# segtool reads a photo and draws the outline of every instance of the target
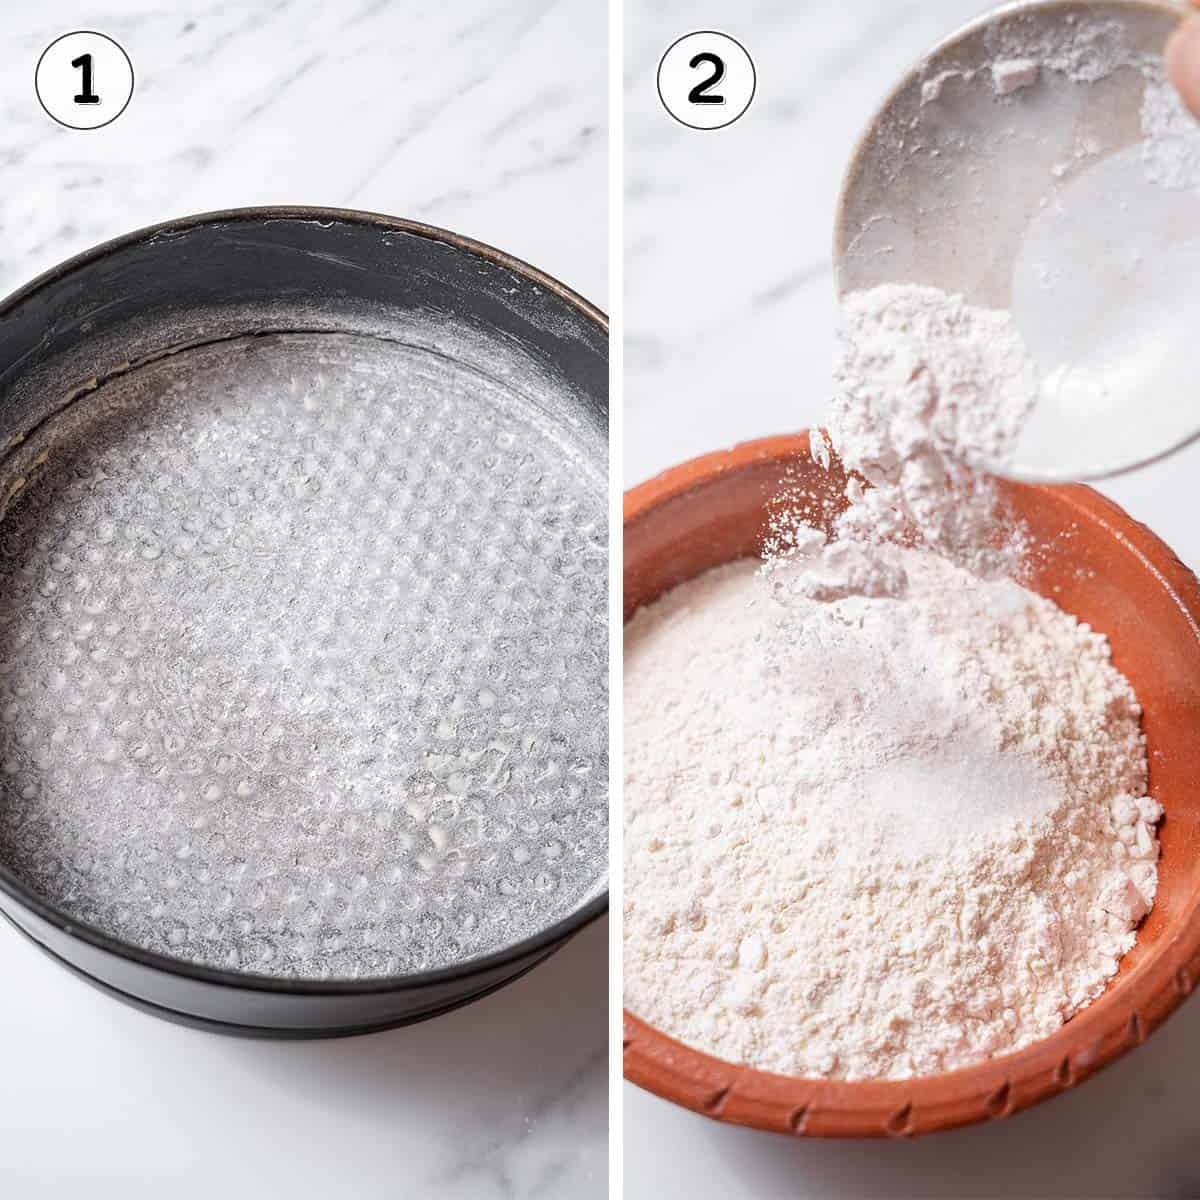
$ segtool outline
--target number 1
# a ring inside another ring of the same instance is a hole
[[[93,61],[91,53],[86,53],[71,61],[71,66],[82,70],[82,91],[73,97],[75,104],[100,104],[100,97],[93,91]]]

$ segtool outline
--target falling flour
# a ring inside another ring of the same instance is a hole
[[[995,540],[999,502],[994,484],[982,471],[1007,463],[1021,427],[1037,397],[1037,372],[1008,313],[975,307],[932,287],[890,285],[847,296],[843,305],[829,429],[843,463],[874,486],[851,491],[852,505],[839,521],[839,534],[846,540],[866,542],[892,540],[914,526],[929,547],[982,575],[1010,574],[1020,551],[1019,539]]]
[[[1112,663],[1106,639],[1016,581],[1023,539],[982,469],[1004,463],[1034,395],[1032,368],[1009,319],[933,289],[894,286],[852,296],[846,304],[828,437],[814,433],[814,457],[828,466],[834,453],[854,471],[831,539],[806,523],[807,508],[778,513],[765,564],[746,561],[715,569],[674,589],[628,622],[625,642],[625,981],[628,1007],[672,1036],[726,1059],[784,1073],[841,1078],[899,1078],[951,1069],[1046,1037],[1105,988],[1154,898],[1160,807],[1146,795],[1146,758],[1137,697]]]

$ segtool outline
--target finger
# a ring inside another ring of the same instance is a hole
[[[1200,119],[1200,17],[1191,17],[1184,21],[1168,42],[1165,53],[1168,75],[1191,111]]]

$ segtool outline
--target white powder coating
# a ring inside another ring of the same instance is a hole
[[[1133,71],[1144,79],[1140,151],[1144,176],[1151,182],[1171,190],[1200,190],[1200,126],[1166,76],[1162,53],[1148,55],[1133,48],[1124,21],[1111,19],[1078,19],[1068,14],[1059,25],[1035,20],[1000,22],[987,31],[987,40],[990,57],[985,72],[997,97],[1008,97],[1037,83],[1045,71],[1081,86],[1097,84],[1122,71]],[[921,107],[938,102],[951,79],[972,83],[983,71],[950,67],[928,74],[921,82]],[[1082,138],[1071,159],[1088,158],[1098,151]],[[1060,178],[1072,168],[1072,161],[1061,162],[1053,173]]]
[[[1009,580],[982,581],[932,553],[882,546],[870,554],[907,582],[902,595],[806,598],[807,558],[778,568],[768,588],[750,561],[714,570],[673,590],[628,623],[625,644],[625,987],[629,1008],[670,1035],[728,1060],[805,1076],[899,1078],[957,1067],[1043,1038],[1099,994],[1133,941],[1132,927],[1154,899],[1159,807],[1145,796],[1146,770],[1137,699],[1111,663],[1105,638]]]
[[[946,84],[955,79],[969,84],[981,75],[990,81],[996,95],[1003,97],[1035,84],[1046,70],[1077,84],[1096,83],[1124,66],[1149,69],[1148,60],[1131,52],[1121,21],[1110,20],[1078,22],[1068,16],[1060,26],[1039,22],[1002,22],[992,25],[986,33],[988,60],[985,68],[948,67],[926,75],[921,84],[921,107],[940,101]],[[933,63],[924,69],[931,72]]]
[[[1041,31],[1037,36],[1001,34],[1000,43],[1007,52],[1019,47],[1025,57],[998,59],[992,65],[993,83],[998,94],[1008,94],[1037,80],[1041,68],[1061,74],[1075,84],[1095,84],[1122,70],[1133,70],[1145,79],[1141,111],[1141,156],[1146,179],[1170,190],[1200,189],[1200,126],[1185,107],[1177,91],[1166,78],[1163,55],[1138,53],[1131,47],[1122,22],[1110,20],[1092,21],[1067,21],[1061,30]]]
[[[120,376],[43,426],[17,453],[38,454],[4,517],[0,545],[0,861],[60,910],[142,948],[203,964],[283,977],[362,979],[445,966],[509,946],[570,915],[605,886],[608,834],[607,771],[606,478],[580,431],[561,426],[505,376],[515,363],[497,346],[486,374],[416,345],[343,335],[298,333],[246,338],[186,350]]]
[[[993,61],[999,63],[1018,61],[1035,63],[1044,69],[1063,76],[1074,83],[1088,84],[1100,81],[1122,67],[1140,65],[1145,58],[1132,52],[1124,22],[1110,18],[1079,20],[1068,14],[1059,24],[1033,20],[998,24],[989,30],[988,39]]]
[[[841,536],[868,542],[895,538],[914,528],[930,548],[984,575],[1010,572],[1020,546],[1011,539],[996,546],[992,536],[998,516],[995,486],[979,471],[1007,463],[1021,427],[1037,397],[1037,371],[1009,314],[976,307],[938,289],[911,285],[887,285],[850,295],[843,300],[838,355],[828,424],[833,446],[846,466],[874,485],[867,490],[851,485],[851,507],[838,524]]]

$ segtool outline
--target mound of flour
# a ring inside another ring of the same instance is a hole
[[[904,585],[878,595],[808,596],[801,583],[813,564],[800,560],[765,581],[751,560],[717,569],[675,589],[631,619],[625,640],[625,989],[629,1008],[675,1038],[729,1060],[807,1076],[899,1078],[952,1068],[1027,1044],[1051,1032],[1104,989],[1155,894],[1158,806],[1145,796],[1146,762],[1135,695],[1111,664],[1105,639],[1012,581],[981,578],[928,551],[882,545],[870,554]],[[820,568],[832,579],[841,565],[859,566],[851,555]]]
[[[726,1059],[784,1073],[842,1078],[901,1078],[954,1068],[1038,1041],[1099,995],[1134,940],[1134,928],[1155,899],[1159,805],[1146,795],[1147,767],[1137,697],[1111,661],[1107,639],[1016,582],[1025,540],[985,470],[1005,464],[1037,392],[1033,367],[1010,318],[931,288],[892,285],[847,298],[827,434],[813,432],[814,457],[828,467],[833,452],[852,473],[831,537],[807,524],[808,507],[781,499],[763,565],[749,561],[717,569],[670,592],[627,624],[625,647],[625,976],[628,1007],[669,1034]]]

